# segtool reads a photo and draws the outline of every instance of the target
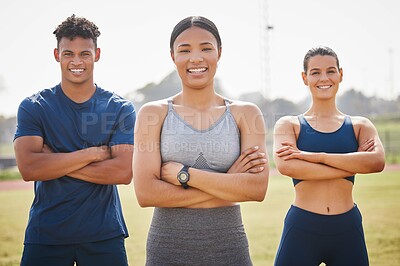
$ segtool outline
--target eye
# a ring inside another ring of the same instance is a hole
[[[64,58],[65,57],[69,57],[73,56],[73,54],[69,52],[65,52],[67,53],[63,53]]]
[[[203,51],[212,51],[213,49],[208,47],[207,48],[203,48]]]
[[[319,72],[312,72],[309,74],[314,76],[319,74]]]
[[[178,53],[186,53],[191,52],[187,49],[182,49],[184,50],[178,50]]]

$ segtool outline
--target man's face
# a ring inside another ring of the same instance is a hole
[[[56,61],[60,63],[62,76],[62,80],[63,84],[76,85],[80,85],[88,83],[93,84],[93,78],[94,62],[98,61],[100,57],[100,49],[95,47],[93,40],[89,38],[85,39],[81,37],[75,37],[72,41],[68,38],[63,37],[59,43],[58,48],[54,50],[54,54]]]

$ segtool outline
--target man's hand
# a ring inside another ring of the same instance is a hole
[[[53,153],[52,149],[47,145],[45,143],[42,148],[42,153]]]
[[[111,151],[109,147],[104,145],[104,146],[95,147],[91,147],[86,149],[93,157],[94,155],[94,162],[98,162],[106,160],[111,158]]]

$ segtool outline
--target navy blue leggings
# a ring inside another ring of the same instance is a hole
[[[283,232],[275,260],[275,266],[289,266],[293,265],[300,266],[308,266],[319,265],[323,262],[328,266],[336,266],[355,265],[360,266],[369,265],[368,257],[362,225],[362,217],[356,205],[351,210],[345,213],[336,215],[324,215],[310,212],[294,206],[290,208],[285,219]]]
[[[25,244],[21,262],[21,266],[73,266],[75,261],[77,266],[108,266],[112,265],[119,266],[126,266],[128,265],[126,252],[124,244],[124,236],[96,242],[88,243],[61,245]]]

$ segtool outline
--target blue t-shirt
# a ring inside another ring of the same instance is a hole
[[[55,152],[67,153],[90,147],[104,145],[111,146],[119,144],[133,144],[133,133],[136,114],[132,103],[115,94],[104,90],[96,86],[96,91],[90,99],[83,103],[75,103],[65,95],[60,84],[52,88],[41,91],[23,100],[18,109],[17,126],[14,140],[22,136],[40,136],[47,145]],[[35,181],[34,187],[35,197],[30,210],[24,243],[31,243],[56,245],[99,241],[123,235],[128,238],[128,231],[123,217],[121,205],[116,185],[102,185],[88,182],[66,176],[47,181]]]

